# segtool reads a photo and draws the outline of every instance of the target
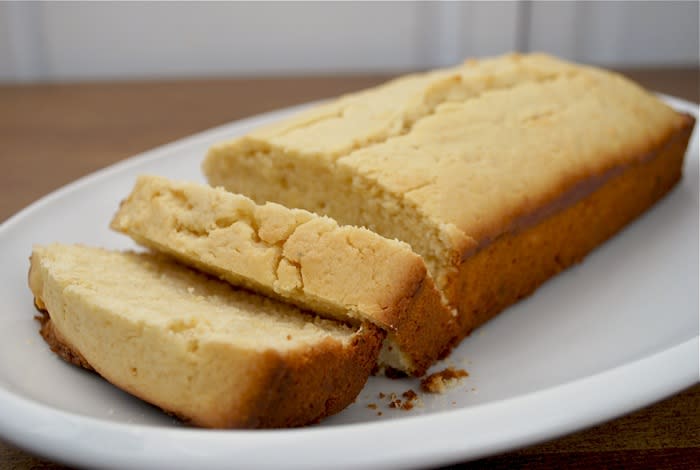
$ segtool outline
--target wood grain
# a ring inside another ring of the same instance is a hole
[[[0,187],[0,222],[33,201],[75,179],[140,152],[211,127],[262,112],[365,88],[385,80],[386,76],[346,76],[334,77],[234,79],[27,85],[1,85],[0,90]],[[595,428],[525,449],[461,465],[467,468],[700,468],[700,386],[696,386],[660,403]],[[700,93],[699,72],[695,69],[648,69],[622,71],[648,88],[698,102]],[[66,468],[33,457],[0,441],[0,468]]]

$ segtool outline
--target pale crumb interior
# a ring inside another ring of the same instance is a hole
[[[65,295],[78,295],[89,303],[132,321],[136,321],[174,335],[186,335],[212,342],[235,344],[240,347],[255,350],[284,350],[317,343],[327,338],[347,343],[356,330],[342,324],[308,315],[291,306],[232,287],[225,283],[207,277],[156,255],[114,252],[81,246],[52,245],[34,249],[59,284],[64,286]]]
[[[411,372],[415,367],[410,357],[405,354],[397,344],[392,333],[389,333],[383,342],[383,343],[378,356],[377,363],[379,367],[390,367],[394,369]]]
[[[245,194],[257,202],[274,201],[289,207],[298,207],[334,218],[341,224],[362,226],[387,238],[405,241],[422,256],[429,270],[439,286],[444,284],[444,277],[449,271],[441,260],[457,257],[452,246],[452,239],[444,234],[442,224],[437,224],[403,199],[385,191],[373,182],[355,174],[349,169],[321,160],[306,160],[295,155],[287,155],[272,151],[267,153],[237,154],[229,158],[212,160],[207,172],[210,182],[234,192]]]

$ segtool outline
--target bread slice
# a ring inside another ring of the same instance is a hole
[[[218,428],[250,428],[300,426],[338,412],[354,400],[364,384],[375,363],[384,333],[369,324],[357,328],[307,315],[291,306],[240,290],[179,265],[159,255],[116,252],[82,246],[54,244],[34,247],[28,281],[38,307],[47,313],[41,332],[54,351],[68,361],[96,371],[114,385],[195,425]]]
[[[272,201],[329,215],[342,223],[366,227],[386,237],[404,240],[423,257],[439,288],[459,314],[461,337],[508,305],[525,296],[550,277],[580,259],[664,195],[680,178],[684,150],[693,127],[693,118],[678,113],[652,95],[617,74],[564,62],[542,54],[505,56],[481,61],[470,61],[458,67],[401,78],[373,89],[343,97],[275,124],[212,147],[202,166],[210,183],[246,195],[259,202]]]
[[[434,361],[447,352],[456,334],[456,318],[445,306],[422,259],[405,243],[384,238],[364,228],[338,225],[334,220],[302,210],[286,208],[277,204],[257,205],[246,197],[201,184],[173,181],[158,176],[140,176],[127,199],[123,201],[111,224],[112,228],[127,234],[141,244],[176,257],[181,261],[230,282],[298,305],[327,317],[354,323],[371,322],[388,332],[380,357],[380,365],[418,376],[422,375]]]

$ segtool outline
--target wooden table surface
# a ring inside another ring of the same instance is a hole
[[[0,189],[0,222],[42,196],[81,176],[143,151],[202,130],[258,113],[367,87],[385,80],[386,76],[346,76],[332,77],[233,79],[32,85],[0,85]],[[695,387],[650,407],[594,428],[525,449],[469,463],[466,468],[700,468],[700,386]],[[622,71],[648,88],[698,102],[700,91],[698,69],[650,69]],[[0,441],[0,467],[18,469],[63,467],[34,457]]]

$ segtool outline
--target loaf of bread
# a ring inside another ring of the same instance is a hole
[[[353,327],[308,315],[291,306],[237,289],[177,264],[160,255],[113,252],[90,247],[55,244],[35,247],[31,257],[29,282],[37,307],[46,313],[41,332],[54,351],[69,361],[95,371],[118,387],[196,425],[220,428],[236,427],[244,428],[300,426],[340,411],[355,399],[375,364],[384,333],[371,324]]]
[[[291,209],[272,203],[259,206],[246,197],[201,184],[173,181],[158,176],[141,176],[130,195],[122,203],[111,224],[112,228],[129,235],[140,244],[171,255],[183,262],[237,285],[289,302],[327,317],[356,324],[371,322],[388,332],[379,360],[380,368],[389,368],[420,377],[437,358],[447,352],[456,334],[456,318],[444,305],[422,259],[405,243],[384,238],[364,228],[338,225],[334,220],[297,209]]]
[[[202,166],[210,183],[232,192],[155,177],[141,177],[111,225],[161,254],[120,253],[80,246],[56,245],[34,248],[29,279],[37,307],[44,312],[42,336],[65,360],[95,371],[119,387],[194,424],[211,427],[275,427],[303,425],[337,412],[353,401],[377,363],[418,376],[449,347],[504,308],[527,295],[553,275],[576,262],[647,209],[677,183],[694,121],[617,74],[536,54],[471,61],[453,68],[403,77],[375,88],[343,97],[211,148]],[[175,262],[172,258],[229,282],[213,279]],[[322,319],[278,299],[331,318]],[[231,285],[258,291],[277,301]]]
[[[210,183],[250,197],[258,202],[271,201],[331,216],[341,223],[366,227],[386,237],[406,241],[423,258],[450,306],[459,310],[459,338],[534,289],[551,276],[579,260],[658,200],[680,179],[685,149],[693,127],[693,118],[678,113],[651,94],[617,74],[536,54],[507,56],[466,63],[454,68],[403,77],[373,89],[348,95],[211,148],[202,166]]]

